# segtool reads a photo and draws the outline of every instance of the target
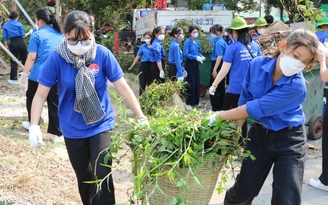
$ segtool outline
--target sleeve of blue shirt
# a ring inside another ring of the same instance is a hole
[[[7,29],[3,28],[3,39],[4,41],[8,41],[8,33]]]
[[[184,69],[182,65],[181,52],[179,45],[178,44],[174,46],[174,50],[173,55],[174,59],[174,63],[176,66],[177,70],[176,77],[182,77],[183,75],[183,73]]]
[[[23,37],[25,36],[24,28],[22,24],[19,28],[20,35]]]
[[[233,61],[235,50],[235,46],[233,42],[231,45],[227,47],[226,52],[223,59],[224,62],[232,63]]]
[[[223,56],[224,47],[222,43],[223,42],[217,41],[215,45],[214,50],[216,58],[219,56]]]
[[[240,97],[238,103],[239,106],[246,104],[246,102],[251,101],[253,99],[251,94],[248,90],[248,87],[250,83],[250,66],[247,70],[246,75],[244,80],[242,89]]]
[[[141,46],[140,47],[137,53],[138,56],[142,56],[143,54],[143,45]]]
[[[154,44],[152,48],[153,48],[153,54],[155,62],[157,63],[162,61],[161,56],[162,49],[160,45],[161,44]]]
[[[196,60],[197,56],[198,55],[193,54],[196,53],[192,51],[190,47],[190,46],[192,42],[189,42],[192,40],[188,39],[187,39],[184,44],[183,55],[186,58],[192,60]]]
[[[33,33],[30,39],[28,47],[28,52],[36,52],[37,54],[39,46],[38,35],[37,37],[36,33]]]
[[[281,114],[290,110],[291,108],[299,106],[304,100],[305,96],[304,89],[301,84],[297,85],[295,82],[290,84],[285,84],[276,89],[268,93],[257,99],[250,101],[246,103],[246,109],[249,115],[256,119],[259,119],[266,116],[272,116],[276,115]]]

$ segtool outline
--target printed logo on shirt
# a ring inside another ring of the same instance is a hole
[[[99,66],[96,64],[91,64],[89,67],[89,69],[94,75],[98,73],[99,71]]]

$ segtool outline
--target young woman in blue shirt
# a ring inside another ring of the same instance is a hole
[[[169,67],[168,76],[170,80],[174,81],[178,80],[180,81],[184,81],[184,77],[186,76],[186,72],[183,66],[182,65],[183,59],[183,55],[180,46],[180,41],[181,43],[184,39],[184,34],[182,29],[180,28],[174,27],[170,33],[170,35],[172,39],[169,49],[168,55]]]
[[[42,141],[42,134],[38,123],[43,107],[46,98],[52,86],[57,82],[59,99],[58,112],[60,123],[60,127],[65,139],[65,143],[70,161],[77,177],[78,187],[82,201],[84,205],[95,204],[115,205],[115,192],[111,174],[101,185],[100,191],[96,188],[97,184],[89,184],[84,182],[105,178],[111,171],[111,159],[105,161],[105,157],[109,151],[108,148],[111,142],[110,130],[114,129],[115,122],[113,109],[111,105],[108,89],[108,81],[112,82],[130,109],[135,113],[139,123],[144,124],[148,123],[147,119],[143,114],[136,98],[131,89],[123,77],[123,72],[117,61],[111,52],[106,48],[95,43],[91,18],[86,12],[74,10],[70,12],[65,19],[63,27],[65,39],[59,46],[55,47],[55,51],[50,54],[38,78],[39,85],[33,100],[31,114],[31,124],[29,130],[29,135],[30,145],[35,147],[40,146],[39,142]]]
[[[39,9],[35,14],[35,19],[38,30],[31,35],[28,48],[28,54],[24,69],[19,80],[19,83],[22,91],[26,93],[26,107],[28,115],[28,121],[24,121],[22,124],[25,129],[29,129],[30,122],[31,118],[31,108],[32,102],[38,86],[38,82],[37,81],[40,73],[50,53],[54,51],[54,47],[59,45],[62,41],[64,37],[61,33],[61,29],[55,17],[49,10],[45,9]],[[47,132],[54,135],[54,142],[64,142],[59,126],[58,109],[58,96],[57,83],[50,89],[49,95],[47,96],[48,114],[49,119],[48,128]]]
[[[211,27],[212,38],[214,39],[213,42],[214,43],[211,58],[212,62],[211,65],[210,80],[210,84],[212,84],[217,75],[217,74],[221,69],[223,62],[223,57],[225,53],[228,46],[222,35],[223,29],[222,25],[216,24]],[[223,79],[218,85],[216,91],[214,95],[210,95],[210,100],[212,107],[212,111],[218,111],[222,109],[225,95],[225,79]]]
[[[272,56],[266,56],[255,58],[251,63],[246,74],[237,108],[225,111],[220,111],[210,117],[210,122],[215,122],[219,116],[224,120],[235,120],[239,127],[243,125],[247,117],[251,117],[255,120],[249,131],[245,149],[251,151],[255,158],[255,161],[247,158],[242,161],[241,169],[234,186],[227,191],[224,202],[225,205],[244,204],[251,204],[254,198],[258,195],[263,184],[273,166],[273,180],[272,184],[273,190],[271,203],[274,205],[300,205],[303,180],[306,149],[306,136],[303,132],[303,128],[305,121],[305,116],[302,109],[302,103],[306,96],[306,86],[302,71],[309,71],[314,67],[315,61],[320,61],[320,67],[326,67],[325,58],[322,52],[318,51],[318,40],[314,33],[308,30],[300,29],[293,32],[286,40],[280,43],[279,48]]]
[[[165,52],[163,47],[162,42],[165,38],[165,31],[163,27],[160,26],[153,29],[151,40],[151,59],[152,63],[151,67],[152,81],[158,83],[162,83],[164,82],[165,74]]]
[[[199,66],[198,62],[202,63],[206,59],[205,58],[201,53],[200,43],[198,39],[199,32],[196,26],[190,26],[188,30],[190,36],[184,43],[183,55],[186,59],[185,63],[185,67],[186,71],[188,74],[186,78],[187,83],[186,88],[186,105],[188,110],[192,109],[192,106],[200,107],[201,106],[199,102],[200,96],[200,83]]]
[[[18,12],[13,10],[9,14],[9,16],[10,20],[3,25],[3,38],[5,47],[10,50],[10,51],[17,59],[19,55],[21,59],[24,65],[27,57],[27,50],[25,42],[24,43],[23,38],[25,38],[31,34],[32,30],[25,34],[23,25],[19,22],[18,21],[19,16]],[[17,64],[15,61],[11,60],[11,65],[10,78],[7,83],[13,84],[17,84]],[[8,48],[8,43],[9,39],[10,41],[9,47]]]
[[[138,74],[139,80],[139,87],[140,85],[139,92],[139,96],[142,95],[143,91],[145,91],[146,87],[150,85],[152,83],[151,68],[152,63],[151,60],[151,54],[150,50],[151,46],[150,42],[151,40],[151,33],[152,32],[148,31],[143,34],[143,35],[145,42],[145,43],[141,45],[133,62],[131,66],[128,70],[132,70],[134,66],[139,60],[141,57],[141,62],[139,68],[139,76]]]
[[[222,108],[224,110],[232,109],[238,106],[238,102],[239,98],[242,88],[242,84],[244,80],[246,73],[247,69],[254,58],[261,55],[260,48],[255,42],[251,42],[250,36],[248,32],[248,26],[243,17],[237,17],[232,20],[230,28],[234,38],[237,40],[228,46],[225,53],[222,66],[216,77],[209,90],[209,95],[214,95],[218,85],[222,82],[229,72],[229,83],[224,100]],[[247,132],[247,128],[246,123],[243,127],[243,136],[246,137]]]

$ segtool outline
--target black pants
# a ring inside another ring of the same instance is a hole
[[[221,82],[218,85],[216,91],[214,95],[210,95],[210,100],[212,107],[212,111],[218,111],[222,110],[223,105],[225,96],[225,78],[223,78]],[[211,65],[210,80],[210,84],[211,86],[215,79],[213,78],[212,74],[216,61],[212,61]],[[217,70],[217,74],[219,72],[222,66],[223,62],[222,60]]]
[[[176,77],[177,70],[176,65],[170,63],[169,65],[168,76],[171,81],[177,81],[177,75]]]
[[[272,205],[301,205],[301,193],[303,180],[306,149],[306,138],[303,132],[302,126],[296,127],[288,127],[279,131],[272,131],[261,127],[263,126],[253,124],[249,132],[250,141],[246,141],[246,149],[251,151],[251,152],[256,158],[254,161],[249,158],[244,159],[242,163],[240,172],[233,187],[229,189],[226,193],[224,201],[224,205],[251,205],[253,200],[259,193],[263,185],[272,166],[273,166],[273,179],[274,181],[272,185],[273,190],[271,202]]]
[[[327,187],[328,183],[328,109],[326,108],[324,113],[323,120],[323,126],[322,145],[322,172],[319,178],[322,184],[326,185]],[[326,99],[328,99],[328,91],[326,91],[325,94]]]
[[[111,167],[112,161],[104,162],[104,158],[109,150],[103,151],[108,148],[111,142],[110,133],[106,131],[91,137],[82,139],[69,139],[65,137],[65,142],[69,158],[76,175],[77,179],[80,196],[84,205],[111,205],[115,204],[115,199],[114,186],[112,178],[112,175],[109,175],[107,179],[102,184],[100,193],[96,193],[96,184],[88,184],[84,181],[90,181],[98,179],[103,179],[111,172],[111,168],[100,164],[107,164]]]
[[[188,74],[186,78],[187,83],[186,88],[186,104],[189,105],[194,106],[199,104],[200,96],[200,82],[199,65],[197,60],[194,60],[186,59],[185,66],[185,70],[186,70]]]
[[[152,82],[160,83],[164,83],[165,81],[165,80],[159,77],[160,72],[156,62],[152,62],[151,66],[151,70]],[[165,60],[162,60],[162,68],[164,71],[165,73]]]
[[[59,127],[58,108],[58,95],[57,84],[55,84],[50,90],[50,91],[47,97],[48,113],[48,115],[49,119],[47,132],[54,135],[61,136],[62,134]],[[26,92],[26,106],[28,114],[28,119],[30,123],[31,117],[31,110],[32,102],[38,87],[38,83],[29,79],[28,82],[28,89]]]
[[[238,107],[238,103],[240,95],[238,94],[226,93],[224,100],[223,106],[223,110],[229,110]],[[246,121],[242,127],[242,134],[243,138],[246,138],[247,134],[247,124]],[[240,141],[241,143],[243,139],[241,137]]]
[[[23,65],[24,65],[27,58],[27,48],[25,43],[22,38],[23,37],[14,37],[16,38],[11,38],[10,41],[9,49],[12,54],[13,54],[18,60],[20,55],[20,57]],[[11,59],[11,65],[10,80],[17,80],[17,63]]]
[[[139,72],[139,87],[140,85],[139,92],[139,96],[142,95],[143,91],[145,91],[146,87],[150,85],[152,82],[151,65],[153,63],[149,62],[142,62],[140,63]]]

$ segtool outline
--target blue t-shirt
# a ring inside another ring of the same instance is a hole
[[[201,49],[199,40],[197,38],[194,44],[191,37],[184,42],[183,56],[187,59],[192,60],[196,60],[197,56],[204,56],[201,53]]]
[[[252,57],[250,53],[251,52],[254,58],[261,54],[259,53],[257,49],[259,48],[257,44],[253,42],[250,45],[249,51],[245,45],[238,41],[235,42],[228,46],[225,54],[223,58],[223,62],[231,63],[230,73],[229,78],[229,83],[227,91],[229,93],[236,94],[240,94],[242,89],[242,85],[245,77],[246,72],[252,60]]]
[[[54,51],[54,47],[59,45],[62,41],[64,37],[63,35],[59,33],[52,27],[48,25],[42,27],[31,35],[28,48],[28,52],[33,52],[37,53],[37,55],[34,63],[30,71],[29,78],[31,80],[37,82],[38,78],[39,75],[43,67],[43,66],[51,52]]]
[[[52,87],[57,81],[59,98],[58,113],[60,121],[60,129],[65,137],[73,139],[78,139],[90,137],[105,131],[113,129],[115,125],[114,113],[110,101],[108,89],[108,80],[113,83],[124,76],[123,71],[113,55],[108,49],[101,45],[97,45],[96,58],[91,64],[87,65],[94,75],[95,79],[95,88],[99,98],[102,107],[106,115],[102,120],[91,125],[87,125],[84,120],[81,113],[74,111],[74,107],[76,95],[75,88],[75,79],[78,71],[73,64],[69,64],[56,52],[52,52],[48,58],[40,74],[38,81],[41,84],[48,87]]]
[[[169,48],[168,59],[169,63],[173,64],[176,66],[177,70],[176,77],[182,77],[183,75],[183,71],[185,70],[183,66],[182,67],[183,57],[182,52],[180,48],[180,44],[177,40],[173,39],[172,40]]]
[[[326,38],[328,42],[328,32],[324,31],[319,31],[315,33],[321,43],[325,43],[324,42]]]
[[[150,62],[151,60],[151,53],[150,49],[146,43],[145,43],[141,45],[137,53],[138,56],[141,56],[141,62]]]
[[[157,63],[162,61],[165,60],[165,53],[164,49],[162,45],[162,42],[156,38],[155,38],[150,49],[151,51],[151,62],[155,62]]]
[[[3,40],[6,41],[7,41],[12,38],[17,37],[24,37],[25,35],[24,29],[23,25],[19,22],[15,20],[11,19],[3,25]]]
[[[259,57],[253,60],[247,72],[238,104],[242,105],[246,104],[246,110],[250,116],[261,123],[264,128],[276,131],[291,126],[299,126],[305,123],[305,117],[301,105],[306,96],[306,90],[305,81],[302,72],[301,72],[289,77],[283,76],[272,86],[272,77],[276,64],[277,58],[272,59],[269,57],[264,57]]]
[[[228,46],[228,45],[222,36],[218,37],[215,41],[216,41],[213,48],[211,58],[212,61],[216,61],[218,56],[222,56],[223,57],[226,51],[226,49]]]

